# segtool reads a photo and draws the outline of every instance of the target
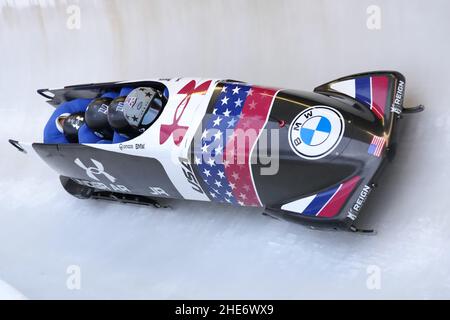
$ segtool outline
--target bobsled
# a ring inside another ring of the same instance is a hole
[[[355,222],[362,211],[367,199],[375,187],[385,164],[394,158],[397,142],[397,134],[403,113],[420,111],[421,107],[409,110],[403,107],[406,80],[402,74],[392,71],[378,71],[351,75],[320,85],[311,92],[260,86],[234,80],[193,78],[154,79],[68,86],[60,89],[42,89],[37,91],[54,107],[79,99],[91,100],[102,96],[107,92],[119,92],[124,88],[151,88],[165,93],[166,99],[150,127],[135,137],[118,143],[25,143],[9,140],[13,146],[24,153],[35,153],[59,174],[62,185],[71,195],[83,199],[101,199],[140,204],[160,206],[158,199],[164,198],[215,202],[238,206],[260,207],[262,213],[271,217],[301,223],[312,228],[360,231]]]

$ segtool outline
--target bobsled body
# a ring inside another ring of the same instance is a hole
[[[374,72],[355,75],[333,81],[308,92],[257,86],[241,82],[215,79],[183,78],[81,85],[52,90],[38,90],[54,107],[77,98],[93,99],[108,91],[118,91],[125,86],[134,88],[149,86],[168,93],[167,103],[152,126],[139,136],[131,140],[113,144],[52,144],[34,143],[30,145],[13,142],[20,150],[37,153],[43,160],[60,174],[63,185],[67,191],[81,198],[97,197],[123,201],[133,199],[138,202],[144,199],[171,198],[227,203],[231,205],[261,207],[267,214],[317,227],[346,229],[353,225],[371,191],[384,162],[393,156],[395,148],[395,134],[402,109],[405,80],[401,74],[394,72]]]

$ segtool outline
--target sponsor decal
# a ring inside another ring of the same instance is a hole
[[[133,150],[133,149],[137,150],[141,150],[145,149],[145,143],[127,144],[120,143],[119,146],[119,148],[121,151],[126,150]]]
[[[346,217],[352,220],[356,220],[357,217],[359,213],[367,199],[367,198],[372,190],[371,186],[365,185],[361,191],[356,201],[353,205],[349,210]]]
[[[78,131],[80,128],[84,123],[84,117],[80,115],[75,115],[77,116],[69,116],[66,120],[74,129]]]
[[[77,157],[74,161],[75,164],[86,171],[87,176],[92,179],[96,181],[99,181],[98,176],[102,175],[107,178],[110,182],[115,183],[116,179],[115,177],[105,171],[104,167],[102,163],[94,159],[90,159],[94,165],[95,166],[89,167],[88,167],[78,158]]]
[[[134,147],[134,145],[132,144],[126,144],[120,143],[119,146],[119,148],[121,151],[126,150],[133,149]]]
[[[80,179],[72,178],[74,181],[81,185],[83,185],[89,187],[106,191],[116,192],[127,193],[131,193],[131,192],[126,186],[117,184],[108,184],[108,185],[104,183],[96,181],[89,181]]]
[[[187,180],[191,185],[193,190],[199,193],[204,194],[204,192],[201,187],[195,175],[192,167],[188,161],[187,159],[179,158],[179,160],[181,164],[183,173]]]
[[[170,197],[170,195],[163,189],[159,187],[149,187],[150,191],[150,194],[157,196],[163,196]]]
[[[368,149],[368,153],[377,157],[380,157],[384,148],[385,143],[385,139],[382,137],[374,136]]]
[[[314,160],[322,158],[328,155],[337,147],[343,136],[345,128],[345,124],[343,116],[336,109],[324,106],[315,106],[305,110],[298,115],[291,124],[289,130],[289,142],[292,149],[297,155],[305,159]]]
[[[212,81],[209,80],[197,85],[195,80],[192,80],[181,89],[177,94],[185,96],[176,108],[175,112],[173,116],[172,123],[168,124],[162,124],[160,128],[160,145],[164,144],[171,136],[175,145],[179,146],[183,140],[186,133],[189,127],[185,125],[180,125],[180,122],[186,109],[188,106],[191,99],[192,95],[205,95]]]
[[[391,108],[391,112],[398,113],[396,114],[401,114],[402,110],[402,106],[403,98],[405,88],[405,83],[402,79],[398,84],[396,94]]]

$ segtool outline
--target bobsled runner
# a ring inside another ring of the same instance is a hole
[[[93,100],[100,101],[99,110],[106,114],[113,103],[107,96],[118,97],[125,87],[129,89],[119,105],[130,113],[126,115],[128,124],[142,124],[147,121],[145,130],[138,130],[121,140],[110,140],[94,141],[64,137],[52,140],[44,137],[44,143],[25,143],[9,140],[15,147],[26,153],[35,153],[59,174],[62,185],[70,194],[83,199],[94,198],[159,206],[158,198],[170,198],[227,203],[231,205],[261,207],[261,211],[272,217],[298,222],[314,228],[358,231],[355,223],[385,164],[394,158],[397,141],[396,136],[402,113],[407,112],[403,107],[406,80],[401,73],[390,71],[378,71],[347,76],[319,86],[313,92],[279,89],[232,80],[189,78],[160,79],[78,85],[55,89],[37,90],[56,110],[75,102],[85,103],[71,123],[76,129],[83,125],[83,112],[87,113]],[[158,101],[153,106],[151,117],[141,109],[153,101]],[[55,126],[53,117],[47,126]]]

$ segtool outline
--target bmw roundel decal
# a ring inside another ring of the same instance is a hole
[[[336,147],[342,139],[345,127],[344,119],[340,112],[332,108],[324,106],[316,106],[307,109],[298,114],[291,124],[289,130],[289,142],[292,149],[296,154],[303,158],[313,160],[322,158],[331,153]]]

